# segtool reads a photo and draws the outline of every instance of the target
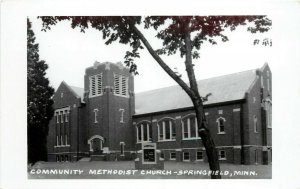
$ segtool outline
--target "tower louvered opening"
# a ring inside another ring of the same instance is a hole
[[[102,74],[100,74],[96,75],[90,76],[90,95],[91,97],[101,95],[102,93]]]
[[[115,94],[120,95],[120,79],[119,75],[115,74],[114,77],[114,84]]]
[[[116,74],[114,74],[114,91],[115,95],[122,96],[127,96],[128,92],[128,77],[122,75]]]

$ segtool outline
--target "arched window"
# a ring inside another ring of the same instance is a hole
[[[257,118],[254,114],[253,118],[254,130],[255,133],[259,132],[258,131],[257,124]]]
[[[270,98],[268,98],[265,100],[265,104],[266,116],[267,126],[268,128],[272,128],[272,103]]]
[[[137,124],[136,128],[137,138],[137,142],[144,142],[151,141],[152,139],[152,131],[151,127],[150,122],[143,122],[138,124]]]
[[[158,141],[162,141],[175,140],[176,138],[176,131],[175,124],[174,120],[173,120],[169,118],[166,118],[158,122]]]
[[[225,134],[225,122],[226,122],[225,118],[221,117],[219,117],[216,122],[217,122],[218,130],[218,134]]]
[[[198,126],[196,118],[194,114],[186,116],[182,120],[182,133],[183,139],[200,139],[200,137],[198,135]]]
[[[270,80],[270,74],[268,70],[267,73],[267,89],[269,92],[271,87]]]

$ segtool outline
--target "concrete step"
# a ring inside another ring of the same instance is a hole
[[[91,161],[105,161],[106,160],[106,156],[104,155],[91,155]]]
[[[78,161],[85,162],[91,161],[91,158],[89,157],[84,157],[86,158],[82,158]]]

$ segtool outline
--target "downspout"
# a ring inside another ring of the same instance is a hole
[[[111,92],[111,88],[109,87],[110,88],[106,88],[107,92],[107,114],[108,122],[107,120],[108,126],[107,124],[108,128],[108,139],[106,139],[104,136],[103,146],[104,144],[106,141],[107,140],[110,140],[110,136],[109,138],[110,134],[110,117],[109,108],[110,110],[109,105],[109,93]],[[112,141],[108,142],[111,144]],[[107,147],[110,148],[110,146]],[[104,131],[104,128],[103,129]]]
[[[79,156],[78,158],[79,152],[79,132],[80,126],[79,122],[80,110],[80,105],[77,110],[77,153],[76,151],[77,155],[77,161],[79,160]]]
[[[85,117],[88,120],[84,120],[87,121],[86,132],[87,130],[86,134],[87,138],[86,139],[88,140],[90,136],[90,128],[89,130],[90,126],[90,108],[89,103],[90,105],[89,98],[90,100],[89,96],[89,92],[88,91],[86,95],[85,93],[86,103],[86,109],[87,113]],[[86,142],[87,146],[87,151],[88,149],[87,155],[88,153],[89,157],[91,156],[90,151],[90,147],[88,143],[88,141],[83,141]]]
[[[241,112],[240,110],[240,129],[241,145],[241,164],[245,164],[244,146],[244,123],[243,119],[244,121],[243,117],[244,118],[243,112],[244,110],[242,102],[240,105]]]

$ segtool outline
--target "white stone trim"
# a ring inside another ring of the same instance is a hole
[[[121,112],[121,114],[120,123],[124,123],[124,115],[125,109],[121,108],[120,107],[119,112]]]
[[[105,70],[110,70],[110,63],[108,62],[103,63],[105,64]]]
[[[137,125],[141,124],[139,123],[147,122],[151,124],[151,121],[147,120],[142,120],[137,123],[135,124]],[[134,121],[134,123],[135,123],[135,122]]]
[[[182,120],[186,118],[187,117],[192,116],[196,116],[196,114],[194,113],[190,113],[186,115],[181,117]]]
[[[93,151],[92,146],[92,145],[91,141],[96,138],[100,139],[100,150],[104,149],[103,148],[103,146],[104,138],[102,136],[98,135],[93,135],[92,138],[91,136],[89,140],[88,138],[88,143],[90,147],[90,151]]]
[[[97,109],[99,108],[96,108],[93,110],[94,114],[94,123],[98,123],[98,118],[97,120],[99,110]]]
[[[76,153],[74,154],[81,153],[88,154],[88,152],[75,152],[77,151],[73,152],[65,151],[67,152],[61,152],[47,153],[50,155],[54,155],[67,154],[73,154]]]
[[[164,142],[175,142],[177,140],[173,139],[171,140],[158,140],[157,143]]]
[[[198,138],[183,138],[182,141],[196,140],[201,140],[201,137],[196,137]]]
[[[170,119],[174,121],[175,121],[176,118],[168,117],[164,117],[160,119],[156,122],[160,122],[165,119]]]
[[[158,149],[161,150],[166,150],[170,151],[175,150],[175,151],[190,150],[201,150],[205,151],[205,147],[199,147],[197,148],[184,148],[170,149]],[[239,149],[242,147],[238,145],[236,146],[216,146],[217,150],[219,148],[234,148]]]
[[[241,149],[241,146],[233,146],[234,149]]]
[[[70,145],[58,145],[54,146],[54,148],[59,148],[70,147]]]
[[[61,111],[65,112],[66,110],[69,111],[70,111],[70,106],[68,106],[66,107],[60,108],[55,110],[55,113],[60,113]]]
[[[240,108],[236,108],[232,110],[234,111],[232,112],[240,112]]]

